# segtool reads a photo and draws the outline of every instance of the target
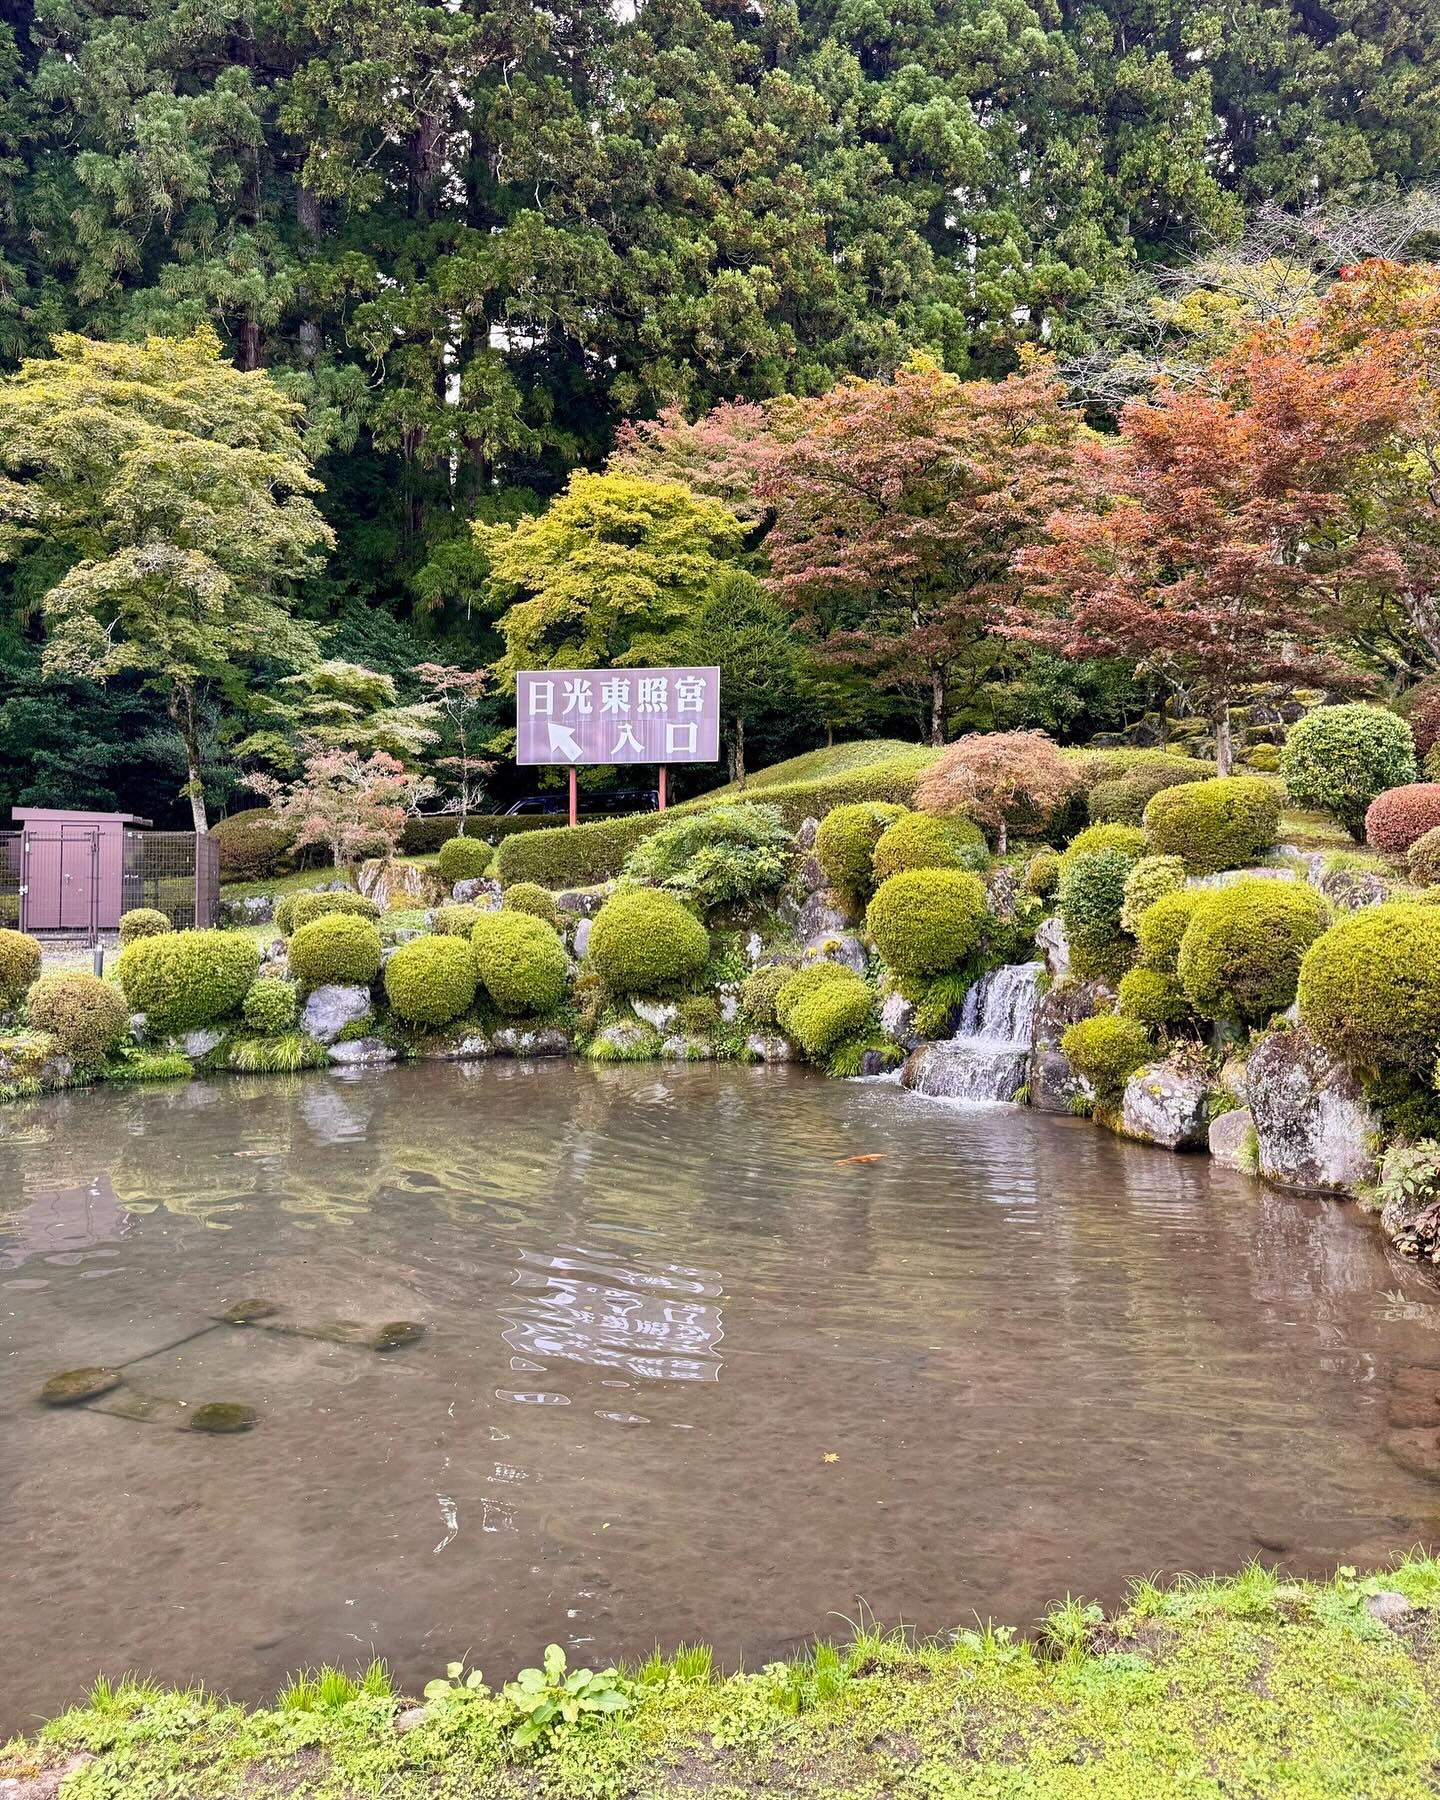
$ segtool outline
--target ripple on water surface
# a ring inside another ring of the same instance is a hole
[[[1440,1361],[1440,1312],[1426,1276],[1388,1263],[1375,1231],[1353,1208],[1276,1194],[1194,1159],[1128,1147],[1081,1121],[933,1104],[884,1084],[828,1084],[802,1070],[490,1063],[66,1095],[7,1110],[0,1139],[0,1327],[7,1668],[0,1733],[55,1710],[102,1670],[133,1668],[263,1697],[298,1665],[385,1655],[412,1689],[462,1652],[500,1675],[554,1637],[605,1659],[697,1637],[753,1664],[867,1606],[881,1618],[940,1630],[981,1613],[1025,1622],[1067,1590],[1114,1598],[1137,1572],[1232,1567],[1257,1554],[1314,1572],[1440,1536],[1440,1490],[1387,1453],[1408,1368]],[[120,1369],[124,1383],[93,1404],[46,1409],[35,1396],[57,1370]],[[187,1429],[186,1409],[212,1400],[255,1407],[254,1429],[218,1437]],[[238,1300],[276,1309],[241,1325],[217,1322]]]

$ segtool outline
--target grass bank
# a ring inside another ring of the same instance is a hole
[[[645,1796],[658,1800],[881,1800],[950,1800],[950,1796],[990,1800],[1261,1800],[1434,1800],[1440,1761],[1440,1562],[1414,1556],[1381,1575],[1308,1585],[1252,1568],[1232,1580],[1137,1586],[1127,1607],[1111,1617],[1075,1602],[1053,1613],[1032,1643],[1003,1630],[965,1631],[939,1645],[865,1633],[846,1651],[823,1648],[806,1661],[725,1677],[713,1674],[708,1652],[691,1650],[627,1673],[626,1708],[560,1723],[526,1747],[514,1743],[521,1716],[512,1700],[451,1680],[416,1719],[376,1667],[359,1683],[329,1671],[292,1684],[273,1708],[249,1711],[198,1690],[176,1694],[135,1682],[97,1688],[89,1703],[0,1752],[0,1780],[16,1778],[15,1800],[31,1800],[64,1767],[63,1800],[214,1800],[304,1794],[308,1800],[438,1800],[442,1797]]]

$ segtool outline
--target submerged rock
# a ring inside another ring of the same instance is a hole
[[[1028,1080],[1029,1104],[1044,1113],[1067,1114],[1074,1111],[1077,1103],[1094,1098],[1089,1083],[1074,1070],[1060,1047],[1064,1031],[1071,1025],[1096,1014],[1111,997],[1110,990],[1100,983],[1070,982],[1055,986],[1040,997],[1035,1011]]]
[[[1353,1074],[1326,1053],[1303,1028],[1272,1031],[1250,1055],[1246,1087],[1257,1136],[1259,1172],[1269,1180],[1296,1188],[1352,1194],[1375,1179],[1376,1163],[1369,1143],[1381,1124]]]
[[[1258,1143],[1253,1119],[1248,1107],[1238,1107],[1222,1113],[1211,1121],[1208,1132],[1208,1145],[1211,1156],[1219,1165],[1252,1175],[1258,1173]]]
[[[41,1389],[39,1398],[44,1405],[55,1407],[79,1404],[107,1393],[121,1385],[124,1377],[120,1371],[105,1367],[86,1367],[57,1373],[48,1378]]]
[[[778,1034],[755,1033],[746,1038],[746,1050],[753,1059],[763,1063],[787,1063],[797,1060],[796,1053],[787,1039]]]
[[[325,984],[313,990],[306,999],[300,1021],[301,1030],[318,1042],[328,1045],[333,1043],[347,1026],[368,1018],[371,1012],[371,996],[368,987],[346,984]]]
[[[215,1434],[232,1434],[248,1431],[257,1423],[258,1413],[253,1407],[237,1402],[211,1402],[200,1405],[189,1412],[188,1428],[194,1431]]]
[[[573,1053],[573,1043],[569,1035],[558,1027],[529,1027],[509,1026],[497,1030],[490,1041],[494,1055],[521,1058],[535,1058],[565,1056]]]
[[[344,1042],[333,1043],[329,1048],[328,1057],[331,1064],[340,1067],[370,1067],[386,1065],[397,1060],[397,1051],[379,1037],[369,1036]]]
[[[277,1304],[259,1297],[247,1297],[231,1304],[220,1315],[222,1322],[237,1326],[245,1326],[276,1315],[280,1310]]]
[[[1119,1114],[1123,1135],[1175,1151],[1201,1148],[1206,1144],[1208,1081],[1205,1072],[1186,1059],[1172,1057],[1137,1070],[1126,1083]]]
[[[369,1347],[378,1352],[386,1352],[418,1342],[425,1334],[425,1327],[418,1322],[401,1320],[387,1323],[377,1329],[369,1341]]]

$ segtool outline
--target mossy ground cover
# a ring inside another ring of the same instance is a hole
[[[1229,1581],[1137,1586],[1126,1609],[1111,1617],[1073,1601],[1052,1614],[1032,1643],[1001,1629],[965,1630],[943,1643],[919,1645],[901,1635],[861,1634],[852,1646],[753,1674],[714,1675],[707,1652],[690,1650],[631,1671],[628,1709],[563,1726],[537,1748],[515,1747],[516,1712],[505,1699],[452,1683],[411,1730],[396,1730],[402,1704],[377,1668],[358,1681],[324,1671],[293,1683],[272,1708],[250,1711],[198,1690],[168,1693],[143,1683],[99,1684],[88,1703],[0,1752],[0,1776],[28,1778],[77,1760],[61,1791],[65,1800],[214,1800],[304,1794],[311,1800],[441,1800],[445,1797],[650,1796],[657,1800],[881,1800],[1155,1800],[1161,1796],[1200,1800],[1415,1800],[1435,1794],[1440,1757],[1440,1563],[1417,1557],[1364,1580],[1345,1570],[1330,1584],[1294,1584],[1255,1567]],[[1387,1589],[1404,1595],[1413,1608],[1390,1627],[1371,1617],[1366,1597]]]

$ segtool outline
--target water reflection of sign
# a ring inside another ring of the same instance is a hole
[[[561,1359],[625,1372],[642,1379],[696,1382],[717,1380],[722,1363],[716,1348],[724,1334],[719,1308],[711,1303],[722,1290],[714,1272],[671,1265],[621,1267],[579,1249],[570,1256],[544,1256],[524,1251],[515,1284],[527,1301],[508,1310],[504,1341],[518,1354],[541,1359]]]
[[[521,764],[666,764],[716,761],[719,755],[719,669],[714,667],[609,670],[551,670],[517,674],[517,761]]]

